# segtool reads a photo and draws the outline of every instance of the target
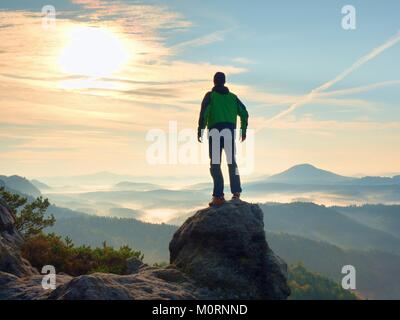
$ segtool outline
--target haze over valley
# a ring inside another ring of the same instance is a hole
[[[145,177],[125,176],[104,172],[96,174],[71,177],[43,178],[31,181],[43,195],[59,206],[90,214],[102,216],[111,216],[140,219],[145,222],[179,224],[196,209],[203,207],[210,197],[211,183],[207,182],[197,182],[181,184],[172,179],[165,179],[162,184],[147,182]],[[248,182],[244,181],[244,197],[247,201],[260,203],[273,202],[283,203],[300,202],[308,202],[328,206],[342,206],[372,204],[400,204],[400,176],[386,177],[347,177],[317,168],[309,164],[303,164],[292,167],[285,171],[271,176],[254,179]],[[229,187],[225,185],[225,193],[229,198]]]
[[[340,268],[346,264],[356,265],[359,276],[357,293],[364,297],[373,299],[400,298],[400,280],[397,275],[400,265],[400,176],[384,177],[347,177],[317,168],[308,164],[301,164],[275,175],[252,180],[244,184],[244,200],[258,203],[263,211],[268,241],[275,252],[291,264],[302,263],[307,269],[339,282],[341,278]],[[157,184],[142,177],[124,176],[104,172],[99,174],[70,177],[28,179],[18,176],[0,176],[0,185],[13,192],[25,195],[32,199],[38,196],[48,197],[51,203],[48,212],[56,217],[56,224],[47,231],[71,238],[76,245],[102,246],[103,241],[112,246],[119,247],[127,244],[143,252],[147,263],[165,262],[169,259],[168,244],[176,229],[198,209],[204,208],[210,197],[211,183],[197,181],[178,187],[165,179],[163,184]],[[229,196],[229,190],[226,186],[226,195]]]

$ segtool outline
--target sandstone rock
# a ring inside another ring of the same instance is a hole
[[[17,276],[32,275],[38,272],[29,264],[29,262],[22,258],[19,253],[14,247],[6,245],[2,243],[0,238],[0,271],[6,272]]]
[[[139,259],[135,257],[132,257],[127,260],[127,273],[129,274],[133,274],[138,273],[140,268],[146,265]]]
[[[15,228],[15,219],[13,215],[7,207],[0,203],[0,271],[9,273],[20,276],[36,274],[37,272],[26,260],[22,258],[19,252],[19,247],[23,242],[23,238]]]
[[[22,277],[17,277],[8,273],[0,272],[0,300],[38,300],[47,299],[50,294],[51,294],[52,290],[45,290],[42,286],[43,275],[33,275]],[[61,286],[72,279],[72,277],[67,275],[57,275],[57,285]]]
[[[286,279],[287,268],[285,263],[272,252],[266,241],[263,222],[263,214],[259,206],[243,202],[229,202],[218,208],[208,208],[199,211],[185,222],[175,234],[170,244],[170,262],[185,273],[191,278],[195,280],[197,285],[201,287],[206,287],[213,291],[218,293],[219,297],[227,299],[286,299],[290,293]]]
[[[79,276],[59,287],[50,294],[46,299],[75,300],[162,300],[166,299],[171,300],[196,299],[192,292],[195,288],[189,283],[173,283],[160,278],[158,274],[153,274],[153,270],[146,270],[137,274],[124,276],[111,274],[97,273],[89,275]]]
[[[95,274],[91,275],[87,275],[76,277],[66,284],[57,288],[49,295],[49,299],[85,300],[89,299],[94,300],[128,300],[132,298],[127,288],[117,283],[111,275],[101,274]]]

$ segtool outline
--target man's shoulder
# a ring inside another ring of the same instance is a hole
[[[229,92],[229,94],[232,98],[237,99],[238,99],[238,97],[235,93],[231,92]]]
[[[210,102],[211,98],[211,91],[207,92],[204,96],[203,101],[202,103],[204,104],[208,104]]]

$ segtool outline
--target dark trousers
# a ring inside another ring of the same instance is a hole
[[[212,128],[210,128],[208,133],[210,165],[210,172],[214,183],[213,194],[214,197],[220,197],[224,196],[224,180],[221,168],[221,162],[222,150],[224,150],[229,170],[230,188],[232,193],[242,193],[240,178],[238,168],[236,161],[235,146],[235,126],[232,124],[226,123],[228,124],[218,124]]]

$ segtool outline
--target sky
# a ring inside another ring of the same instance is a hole
[[[400,172],[400,74],[400,1],[330,1],[323,4],[319,1],[208,1],[181,0],[159,1],[55,0],[47,2],[57,10],[54,24],[51,15],[43,16],[43,1],[2,0],[0,4],[0,174],[36,177],[77,175],[104,171],[124,174],[157,177],[208,177],[208,163],[186,164],[153,164],[148,161],[149,132],[168,132],[171,120],[179,130],[196,130],[200,104],[204,95],[212,86],[212,77],[217,70],[227,73],[228,86],[246,105],[250,115],[249,128],[254,134],[254,141],[247,142],[254,163],[247,175],[254,176],[279,172],[299,163],[310,163],[325,169],[348,175],[392,175]],[[342,26],[342,6],[352,4],[356,11],[356,30],[345,30]]]

